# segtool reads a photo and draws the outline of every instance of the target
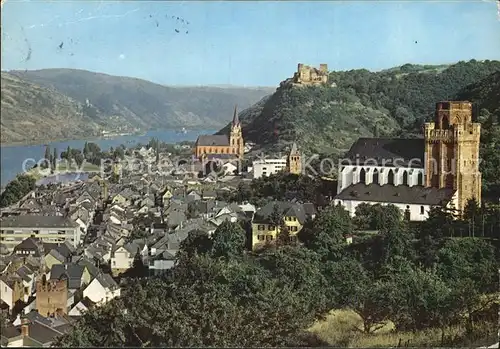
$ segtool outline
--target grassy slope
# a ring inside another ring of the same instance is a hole
[[[356,348],[379,347],[383,348],[392,347],[397,347],[400,341],[403,346],[416,347],[437,347],[441,346],[441,336],[442,334],[440,329],[428,329],[423,331],[411,332],[398,332],[394,330],[394,326],[390,321],[384,326],[373,333],[368,335],[361,332],[362,324],[361,318],[354,312],[350,310],[334,310],[328,315],[324,321],[319,321],[312,326],[309,330],[334,347],[345,347]],[[474,346],[463,338],[466,334],[464,328],[455,326],[445,330],[445,336],[448,338],[457,338],[460,344],[455,346]],[[482,324],[489,327],[489,333],[495,333],[494,324]]]

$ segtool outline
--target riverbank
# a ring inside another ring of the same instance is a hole
[[[62,142],[79,141],[93,142],[100,141],[111,140],[124,137],[143,137],[147,135],[151,132],[179,132],[179,134],[183,134],[180,129],[160,129],[156,130],[146,130],[142,132],[138,133],[134,133],[126,135],[115,135],[111,136],[93,135],[83,138],[78,138],[70,137],[66,138],[46,139],[28,140],[24,141],[10,142],[0,142],[0,147],[5,148],[11,147],[44,145],[45,144]],[[190,133],[198,131],[203,131],[206,129],[200,126],[201,127],[194,127],[187,129],[187,133]],[[222,129],[225,125],[220,126]]]
[[[187,133],[181,133],[179,128],[175,130],[163,131],[160,130],[150,131],[143,135],[122,136],[114,138],[90,138],[78,140],[71,139],[71,140],[56,142],[48,142],[39,144],[25,145],[1,145],[0,185],[5,185],[19,173],[26,172],[26,166],[30,167],[37,163],[44,158],[47,145],[51,148],[51,154],[54,150],[59,154],[67,150],[68,146],[72,149],[83,149],[86,142],[92,142],[98,145],[102,151],[108,151],[111,147],[116,148],[124,144],[127,148],[134,147],[138,144],[146,144],[153,138],[157,139],[161,142],[171,144],[175,144],[186,141],[195,141],[200,134],[214,134],[218,130],[207,130],[203,129],[197,130],[187,130]]]
[[[115,136],[93,136],[82,138],[69,138],[47,139],[39,139],[31,141],[24,141],[4,143],[0,143],[0,147],[4,147],[29,146],[34,146],[47,144],[52,143],[64,142],[75,141],[80,141],[91,142],[96,141],[107,140],[115,138],[123,137],[125,136],[117,135]],[[136,135],[131,134],[127,136],[143,136],[147,133],[141,133]]]
[[[43,178],[60,176],[63,175],[83,173],[98,173],[100,170],[100,166],[89,163],[84,163],[81,168],[75,165],[69,166],[64,162],[58,164],[57,168],[54,172],[49,168],[44,169],[36,167],[26,172],[25,174],[31,176],[37,180],[37,181]]]

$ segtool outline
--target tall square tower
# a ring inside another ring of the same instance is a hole
[[[472,119],[472,103],[465,101],[445,101],[436,103],[435,120],[425,124],[425,183],[427,187],[448,188],[456,190],[458,197],[458,210],[463,211],[468,200],[475,198],[479,204],[481,203],[481,174],[479,170],[479,151],[481,127],[479,123],[474,123]]]

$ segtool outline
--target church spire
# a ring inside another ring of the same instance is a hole
[[[235,105],[233,119],[233,123],[232,121],[233,126],[236,126],[240,124],[240,122],[238,116],[237,109],[237,105]]]

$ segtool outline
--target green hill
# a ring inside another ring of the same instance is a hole
[[[253,88],[235,87],[169,87],[134,78],[114,76],[81,70],[67,69],[45,69],[34,71],[11,71],[7,73],[2,72],[2,125],[8,125],[8,132],[2,136],[2,142],[29,141],[36,140],[41,141],[64,137],[76,137],[83,133],[88,136],[97,135],[99,129],[129,131],[135,129],[145,130],[163,128],[219,128],[231,119],[235,103],[241,108],[247,108],[265,96],[273,92],[274,88],[260,87]],[[18,115],[29,115],[29,119],[40,126],[37,132],[23,128]],[[51,107],[39,111],[37,106],[40,102],[36,100],[38,90],[43,90],[45,103]],[[66,110],[65,105],[61,105],[61,98],[71,105],[72,111],[59,116],[59,109]],[[53,119],[58,120],[62,130],[56,130],[44,121]],[[84,132],[76,132],[75,126],[83,123],[92,125]],[[4,92],[9,96],[10,102],[4,102]],[[22,90],[18,89],[20,84],[24,85]]]
[[[338,154],[349,148],[358,137],[385,136],[411,136],[419,132],[423,121],[432,118],[436,102],[440,100],[453,99],[462,89],[500,70],[500,61],[471,61],[448,65],[406,65],[379,72],[371,72],[365,69],[329,73],[329,86],[299,87],[283,83],[272,96],[261,101],[254,106],[240,114],[245,138],[269,148],[280,148],[296,140],[305,152],[328,153]],[[219,132],[228,132],[226,127]]]
[[[482,160],[480,166],[482,174],[483,186],[483,197],[496,201],[500,196],[500,70],[477,82],[470,85],[465,88],[457,94],[455,99],[460,100],[469,100],[477,105],[478,115],[478,121],[482,123],[481,138],[480,156]]]
[[[469,100],[478,104],[479,109],[486,109],[490,113],[500,116],[500,70],[483,79],[466,87],[456,95],[456,100]]]

